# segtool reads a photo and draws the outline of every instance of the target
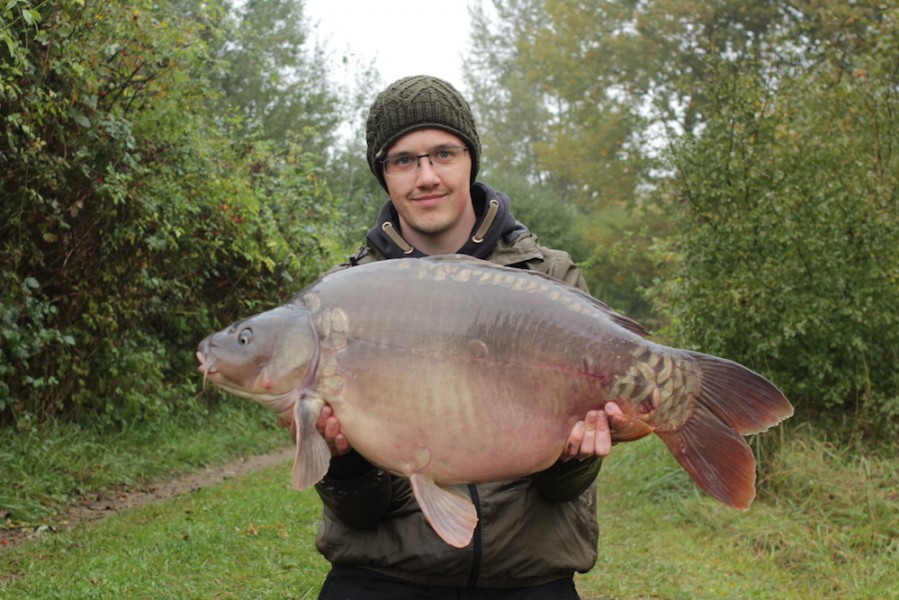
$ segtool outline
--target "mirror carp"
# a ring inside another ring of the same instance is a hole
[[[747,510],[755,496],[755,459],[743,436],[763,432],[793,414],[793,406],[771,382],[737,363],[701,353],[664,346],[648,340],[644,328],[581,291],[537,273],[458,255],[381,261],[328,274],[300,292],[291,302],[241,321],[201,341],[197,353],[204,378],[231,393],[252,399],[297,422],[297,452],[291,480],[297,489],[307,488],[325,477],[332,454],[315,427],[322,406],[330,404],[350,445],[374,464],[410,480],[415,497],[429,523],[445,542],[457,547],[467,546],[478,521],[474,506],[456,485],[518,478],[544,470],[559,459],[572,427],[590,411],[616,401],[624,413],[610,420],[614,442],[633,441],[654,432],[701,488],[728,506]]]

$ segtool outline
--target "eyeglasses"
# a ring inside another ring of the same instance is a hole
[[[388,157],[381,161],[384,167],[384,175],[394,177],[407,176],[417,171],[420,165],[420,158],[427,157],[431,166],[438,171],[454,167],[462,164],[461,158],[468,149],[460,146],[445,146],[422,155],[401,154]]]

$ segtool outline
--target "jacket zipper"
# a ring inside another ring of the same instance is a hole
[[[481,509],[477,487],[473,484],[468,484],[468,489],[470,497],[476,509],[478,520],[477,524],[473,533],[472,543],[473,543],[472,549],[473,551],[471,568],[467,586],[469,588],[475,588],[478,580],[481,568],[482,556],[482,548]]]

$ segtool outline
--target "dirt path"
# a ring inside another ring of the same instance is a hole
[[[166,500],[217,484],[229,479],[278,465],[294,457],[294,448],[288,448],[268,454],[246,457],[224,464],[210,466],[174,479],[151,483],[138,488],[104,492],[80,498],[48,520],[50,524],[20,528],[0,527],[0,548],[11,547],[31,538],[74,528],[82,524],[104,518],[122,511]]]

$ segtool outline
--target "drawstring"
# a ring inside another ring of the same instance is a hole
[[[386,221],[380,226],[387,236],[402,250],[405,255],[411,254],[415,250],[394,228],[390,221]]]
[[[484,236],[486,235],[493,223],[499,210],[499,203],[497,199],[494,198],[489,201],[489,206],[481,225],[480,226],[472,237],[472,241],[479,244],[484,241]]]
[[[489,200],[488,204],[488,208],[481,224],[472,236],[471,241],[477,244],[482,243],[494,222],[499,211],[500,205],[498,200],[494,198]],[[385,221],[381,226],[382,231],[402,250],[403,254],[408,255],[414,252],[415,248],[409,244],[395,228],[390,221]]]

